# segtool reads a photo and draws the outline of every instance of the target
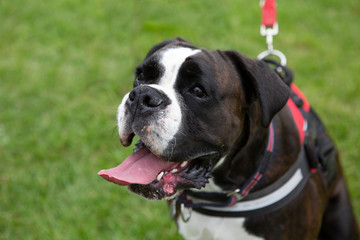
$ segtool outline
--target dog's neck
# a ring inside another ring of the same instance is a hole
[[[248,111],[252,111],[244,117],[244,124],[242,133],[238,140],[234,145],[222,164],[213,170],[213,180],[216,185],[220,186],[222,190],[227,192],[236,189],[249,179],[258,167],[266,151],[268,141],[269,129],[262,126],[259,118],[251,118],[251,116],[259,116],[259,107],[254,107]],[[268,168],[265,172],[261,181],[254,187],[253,191],[263,188],[280,178],[289,168],[296,159],[297,154],[300,149],[292,144],[293,141],[285,141],[277,142],[275,137],[273,156],[269,163]],[[281,119],[288,113],[283,110],[273,119],[273,123],[276,133],[277,129],[284,128],[288,131],[292,128],[291,123],[285,123]],[[282,155],[286,149],[298,149],[298,151],[292,151],[288,154],[289,158],[283,159],[276,157]],[[276,166],[283,166],[276,169],[273,168],[274,164]]]

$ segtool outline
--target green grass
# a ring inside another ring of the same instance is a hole
[[[236,49],[253,58],[265,48],[265,39],[259,35],[260,12],[258,2],[223,0],[169,0],[165,1],[97,0],[82,1],[68,0],[51,1],[45,0],[15,0],[0,2],[0,216],[0,239],[181,239],[176,232],[176,225],[169,221],[165,202],[151,202],[129,193],[125,189],[109,183],[97,176],[97,170],[113,167],[128,155],[131,149],[121,148],[116,134],[115,117],[117,107],[123,95],[131,88],[134,68],[143,58],[147,50],[158,41],[181,35],[196,44],[211,49]],[[290,1],[278,0],[280,34],[275,37],[274,46],[287,54],[289,65],[295,72],[296,82],[306,94],[317,111],[323,118],[331,135],[339,147],[356,214],[360,220],[360,149],[358,145],[360,138],[360,38],[360,4],[358,0],[339,1],[319,0]]]

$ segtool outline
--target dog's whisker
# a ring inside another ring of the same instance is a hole
[[[114,126],[112,132],[112,137],[115,137],[113,138],[118,137],[117,126]]]

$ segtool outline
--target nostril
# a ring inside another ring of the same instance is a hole
[[[143,104],[148,107],[155,108],[153,107],[158,107],[163,104],[163,100],[160,98],[153,96],[146,95],[148,96],[144,96],[143,100]]]
[[[168,98],[166,94],[159,90],[146,86],[138,86],[133,89],[129,94],[126,103],[126,105],[131,112],[134,113],[137,111],[139,111],[143,113],[156,111],[156,110],[165,108],[167,105],[171,104],[171,100]]]

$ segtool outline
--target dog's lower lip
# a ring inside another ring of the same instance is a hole
[[[120,141],[123,146],[125,147],[130,146],[135,135],[134,133],[131,133],[125,136],[121,137],[120,136]]]

